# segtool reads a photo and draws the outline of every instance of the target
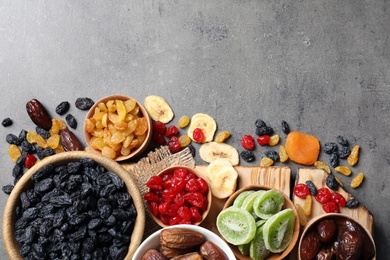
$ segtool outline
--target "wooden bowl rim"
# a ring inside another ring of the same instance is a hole
[[[284,196],[285,200],[282,208],[290,208],[294,211],[295,220],[294,229],[291,241],[289,245],[283,252],[279,253],[271,253],[265,260],[278,260],[285,259],[289,253],[291,253],[298,241],[300,230],[300,225],[298,213],[291,199],[282,191],[276,188],[270,186],[262,185],[249,185],[239,189],[231,195],[224,205],[223,209],[225,209],[233,204],[234,199],[242,192],[248,190],[268,190],[273,189],[280,192]],[[250,256],[245,256],[238,250],[237,246],[231,244],[226,241],[231,248],[237,258],[241,260],[251,260]]]
[[[152,138],[152,122],[150,117],[148,113],[142,104],[136,99],[127,95],[121,94],[115,94],[107,96],[102,98],[95,102],[93,106],[89,109],[85,117],[83,128],[83,132],[86,144],[90,150],[98,154],[101,154],[101,152],[91,147],[90,142],[91,136],[85,129],[85,123],[86,119],[91,118],[93,114],[95,109],[99,103],[117,99],[125,101],[131,99],[135,100],[142,114],[147,120],[148,124],[148,128],[146,137],[144,141],[141,146],[134,150],[127,156],[118,156],[112,160],[118,161],[122,161],[130,159],[136,157],[146,150]]]
[[[43,160],[39,161],[22,176],[15,186],[8,198],[4,211],[2,226],[3,235],[5,247],[8,255],[11,260],[17,260],[22,259],[19,252],[19,246],[13,235],[14,234],[15,208],[19,203],[20,194],[27,188],[33,174],[42,167],[49,164],[60,165],[69,161],[75,161],[81,158],[90,158],[106,168],[106,169],[115,173],[126,183],[127,190],[132,197],[134,205],[137,211],[137,216],[131,238],[131,242],[125,260],[130,260],[138,247],[141,243],[145,226],[145,211],[142,197],[138,187],[132,176],[120,165],[113,160],[98,154],[84,151],[72,151],[68,152],[65,152],[44,158]]]
[[[159,175],[164,174],[167,172],[173,171],[174,169],[181,168],[187,169],[187,170],[192,172],[198,177],[203,178],[198,172],[198,171],[194,169],[187,166],[181,165],[174,165],[176,166],[171,166],[166,168],[162,170],[158,173],[155,175]],[[208,198],[208,205],[207,210],[202,213],[202,219],[200,222],[196,222],[192,224],[197,226],[201,224],[206,218],[210,211],[212,202],[212,195],[210,187],[208,189],[207,200]],[[163,223],[156,217],[150,212],[149,213],[150,215],[155,222],[162,228],[171,227],[171,225],[166,225]],[[149,188],[148,191],[150,190]]]

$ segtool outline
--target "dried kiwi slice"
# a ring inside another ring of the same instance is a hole
[[[270,253],[270,252],[266,247],[264,242],[263,233],[263,226],[261,226],[257,228],[256,234],[254,238],[250,243],[249,250],[249,256],[252,258],[250,259],[262,260],[266,258]]]
[[[291,241],[294,229],[295,219],[294,210],[288,208],[281,211],[269,218],[263,226],[263,236],[266,248],[272,252],[277,253],[281,252],[287,248]]]
[[[241,207],[245,199],[251,194],[255,192],[254,190],[247,190],[242,192],[235,198],[235,199],[233,203],[233,206],[240,207]]]
[[[281,210],[284,203],[284,196],[278,191],[274,189],[270,189],[270,190],[265,191],[261,196],[257,197],[253,203],[253,210],[255,214],[259,217],[263,219],[267,219],[277,213]]]
[[[243,209],[232,206],[220,212],[217,218],[216,225],[217,223],[217,228],[221,235],[224,237],[226,241],[234,245],[246,244],[250,242],[254,238],[256,231],[256,226],[255,221],[252,215],[247,211]]]

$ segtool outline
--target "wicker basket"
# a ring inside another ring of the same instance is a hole
[[[9,197],[5,207],[2,226],[4,243],[8,255],[11,260],[22,259],[21,255],[19,253],[19,246],[14,237],[15,210],[16,206],[20,203],[19,198],[22,192],[31,187],[32,183],[31,176],[40,168],[47,164],[60,165],[70,161],[75,161],[81,158],[90,158],[106,168],[106,169],[115,173],[125,182],[128,191],[132,198],[137,211],[137,216],[128,251],[125,260],[130,260],[142,241],[145,227],[145,210],[142,196],[136,183],[129,173],[120,165],[115,161],[94,153],[82,151],[78,151],[74,152],[67,152],[48,157],[39,162],[26,172],[20,180],[18,181]]]

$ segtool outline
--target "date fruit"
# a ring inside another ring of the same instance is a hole
[[[317,232],[313,231],[312,231],[303,238],[300,251],[301,258],[302,260],[306,260],[315,259],[316,256],[321,249],[320,237]]]
[[[161,231],[160,236],[160,242],[161,246],[180,249],[191,248],[199,245],[203,243],[205,239],[202,233],[182,228],[171,228],[169,229],[165,229]]]
[[[325,243],[330,242],[334,237],[337,232],[337,228],[336,223],[332,220],[322,220],[317,226],[317,231],[320,236],[320,240]]]
[[[173,258],[170,259],[173,260],[203,260],[203,257],[197,252],[193,252],[189,253],[182,255],[177,256]]]
[[[72,132],[68,129],[62,129],[60,135],[61,139],[61,143],[65,151],[79,151],[84,149],[83,146],[79,140],[74,134],[73,132]]]
[[[35,124],[40,127],[46,130],[49,130],[52,126],[52,119],[45,108],[44,107],[37,99],[33,99],[26,103],[26,109],[29,116],[34,123]]]
[[[228,259],[224,252],[217,246],[212,242],[210,241],[205,241],[200,247],[200,252],[203,257],[204,258],[210,260],[214,259],[223,260],[228,260]]]
[[[149,250],[143,255],[142,260],[165,260],[165,258],[158,250],[154,249],[151,249]]]

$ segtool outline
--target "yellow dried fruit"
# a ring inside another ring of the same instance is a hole
[[[341,187],[344,187],[344,185],[340,179],[336,176],[334,176],[335,180],[338,182]]]
[[[280,162],[284,162],[288,160],[289,156],[288,158],[288,155],[286,151],[286,148],[282,145],[280,145],[279,150],[279,152]]]
[[[28,131],[26,135],[26,140],[31,144],[32,144],[36,143],[36,139],[37,133],[33,131]]]
[[[179,119],[178,124],[178,126],[181,128],[185,128],[190,122],[190,117],[186,115],[184,115]]]
[[[37,134],[36,137],[36,144],[41,147],[44,148],[48,148],[48,145],[46,141],[41,135]]]
[[[359,145],[355,145],[351,150],[351,152],[349,156],[347,157],[347,161],[350,166],[354,166],[358,161],[360,147]]]
[[[102,151],[102,155],[107,157],[113,159],[116,157],[116,151],[111,148],[112,147],[106,146],[104,147],[103,147]]]
[[[220,132],[216,135],[215,140],[218,143],[222,143],[227,139],[230,137],[231,133],[228,131],[222,131]]]
[[[318,168],[318,169],[322,169],[326,171],[329,175],[331,172],[330,167],[325,163],[321,161],[316,161],[315,163],[314,161],[314,166]]]
[[[364,174],[363,173],[359,173],[356,177],[352,179],[351,184],[350,184],[352,188],[356,188],[360,186],[363,181],[364,177]]]
[[[303,226],[305,226],[308,222],[307,215],[305,215],[304,210],[300,204],[295,204],[295,207],[297,211],[299,219],[300,224]]]
[[[8,152],[10,157],[13,162],[16,162],[19,157],[21,156],[21,152],[18,146],[14,144],[11,144],[8,148]]]
[[[263,157],[260,162],[260,166],[272,166],[274,162],[273,160],[267,157]]]
[[[192,141],[192,139],[187,135],[183,135],[179,137],[180,147],[183,148],[187,147]]]
[[[52,119],[52,126],[50,130],[49,129],[49,133],[52,135],[55,134],[59,134],[60,130],[61,130],[60,119]]]
[[[350,168],[346,166],[337,166],[336,168],[335,166],[335,171],[342,174],[346,176],[349,176],[352,172]]]
[[[55,149],[59,146],[60,142],[60,135],[58,134],[52,134],[47,140],[47,144],[50,148]]]
[[[279,135],[276,134],[270,137],[269,146],[275,146],[279,143],[280,139]]]
[[[309,196],[306,196],[304,203],[303,209],[304,213],[306,216],[310,216],[311,215],[312,205],[312,198],[309,194]]]

